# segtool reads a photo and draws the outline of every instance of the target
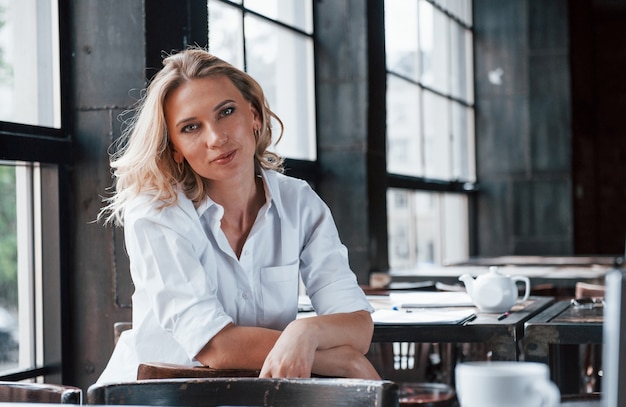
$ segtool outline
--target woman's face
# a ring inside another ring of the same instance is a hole
[[[253,132],[261,127],[258,113],[226,76],[214,76],[187,81],[170,93],[165,100],[165,117],[170,138],[173,145],[173,158],[179,164],[185,158],[194,171],[204,178],[214,181],[232,180],[238,176],[248,176],[254,173],[255,140]]]

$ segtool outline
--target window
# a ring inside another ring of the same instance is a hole
[[[59,43],[58,8],[55,0],[44,1],[26,0],[15,1],[0,0],[0,101],[0,121],[55,128],[61,128],[60,107]]]
[[[272,109],[278,114],[285,126],[285,134],[275,149],[282,155],[289,158],[314,161],[316,157],[316,145],[313,31],[312,1],[272,0],[242,0],[238,1],[209,0],[208,5],[209,27],[209,51],[252,75],[262,86]],[[279,127],[274,123],[274,130]]]
[[[69,161],[70,143],[63,130],[62,117],[60,27],[59,22],[62,8],[57,0],[0,0],[0,121],[0,148],[3,160],[0,165],[0,378],[7,380],[20,380],[45,376],[47,381],[54,382],[59,379],[61,360],[61,289],[62,235],[60,218],[59,165]]]
[[[472,59],[471,0],[449,2],[429,0],[385,0],[385,36],[387,79],[387,168],[391,187],[388,191],[388,206],[389,263],[391,268],[412,268],[424,263],[441,264],[465,259],[469,256],[468,199],[475,182]]]

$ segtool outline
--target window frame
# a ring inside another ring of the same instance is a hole
[[[436,179],[420,176],[415,176],[399,174],[386,171],[387,189],[393,188],[406,190],[410,192],[418,191],[448,194],[462,194],[467,197],[468,209],[468,253],[470,257],[476,253],[476,201],[479,188],[477,180],[468,181]],[[469,102],[453,95],[451,90],[446,94],[417,80],[389,70],[385,62],[384,79],[385,83],[388,75],[390,75],[415,85],[420,92],[427,92],[445,99],[450,103],[457,103],[474,111],[475,102]],[[425,0],[433,7],[444,14],[446,18],[450,19],[464,28],[470,30],[474,36],[473,26],[469,26],[458,18],[444,9],[435,0]],[[383,48],[386,61],[385,36],[385,26],[384,17],[378,21],[381,25]],[[387,132],[385,132],[385,140],[387,140]],[[475,156],[475,148],[471,153]],[[387,95],[385,92],[385,101]]]
[[[61,128],[29,125],[12,122],[0,121],[0,159],[4,161],[21,161],[33,168],[38,167],[35,195],[39,198],[34,201],[35,219],[39,218],[40,224],[34,226],[36,233],[33,256],[40,267],[34,270],[36,282],[32,288],[40,315],[33,315],[41,328],[41,332],[35,332],[35,365],[0,374],[0,380],[16,381],[39,378],[51,383],[61,383],[63,375],[63,354],[69,354],[69,349],[64,349],[61,337],[70,337],[69,324],[69,306],[66,300],[68,291],[68,273],[70,261],[70,234],[69,166],[72,162],[71,101],[70,97],[71,59],[70,49],[69,0],[58,0],[60,106]]]
[[[317,138],[319,104],[317,82],[317,68],[316,64],[317,44],[315,30],[316,2],[313,0],[304,0],[312,2],[312,25],[310,33],[286,23],[259,13],[256,11],[245,6],[245,1],[237,2],[230,0],[214,0],[241,12],[242,28],[246,29],[243,23],[247,15],[251,15],[267,23],[275,25],[294,34],[308,38],[312,41],[313,51],[313,68],[314,73],[313,82],[313,91],[315,95],[313,102],[313,106],[315,110],[314,122],[315,128],[315,159],[311,160],[296,158],[285,157],[285,173],[306,180],[315,186],[319,180],[319,161],[320,147]],[[246,52],[245,30],[242,34],[243,40],[243,66],[245,71],[248,72],[248,56]],[[205,41],[208,45],[208,37]],[[206,23],[208,26],[208,17]]]

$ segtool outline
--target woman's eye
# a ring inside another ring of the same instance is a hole
[[[232,114],[235,110],[235,108],[233,107],[228,107],[221,111],[221,116],[228,116]]]
[[[186,133],[191,132],[197,129],[198,127],[198,125],[196,124],[191,124],[184,126],[181,130],[181,132]]]

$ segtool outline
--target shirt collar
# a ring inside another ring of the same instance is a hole
[[[263,179],[266,199],[266,202],[269,202],[269,206],[268,210],[273,206],[277,207],[278,214],[282,219],[283,209],[279,202],[281,202],[280,195],[279,182],[276,171],[263,169],[260,169],[260,175]],[[197,206],[196,211],[199,217],[201,217],[210,209],[217,218],[221,219],[223,215],[223,207],[215,202],[208,196]]]

